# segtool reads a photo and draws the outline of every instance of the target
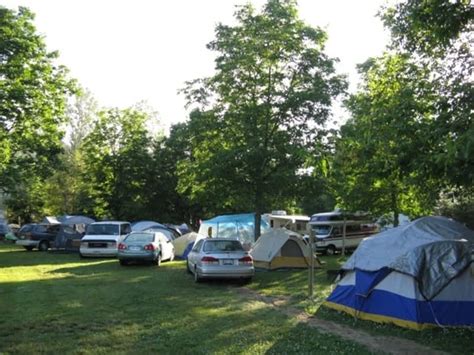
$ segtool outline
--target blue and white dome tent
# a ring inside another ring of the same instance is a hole
[[[363,240],[355,252],[342,267],[340,280],[335,289],[324,304],[327,307],[343,311],[362,319],[386,323],[393,323],[400,326],[415,329],[439,326],[474,326],[474,267],[472,254],[474,246],[474,232],[461,224],[445,217],[423,217],[403,226],[388,230]]]

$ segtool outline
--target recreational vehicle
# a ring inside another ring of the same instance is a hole
[[[364,215],[350,214],[337,211],[321,213],[312,215],[309,224],[313,231],[316,238],[315,247],[317,251],[322,252],[329,255],[333,255],[336,251],[344,250],[352,250],[356,249],[360,242],[365,238],[378,232],[378,227]]]

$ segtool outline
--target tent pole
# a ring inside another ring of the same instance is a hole
[[[310,228],[310,239],[309,237],[310,242],[310,246],[311,254],[310,259],[311,261],[309,269],[309,283],[308,287],[309,293],[309,298],[311,301],[314,297],[314,263],[315,265],[314,258],[314,249],[315,237],[313,228],[308,224]]]

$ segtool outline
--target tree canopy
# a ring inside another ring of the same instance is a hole
[[[323,126],[329,117],[333,100],[345,90],[346,83],[343,77],[335,73],[334,60],[323,53],[327,34],[319,28],[312,28],[299,19],[295,1],[269,0],[259,14],[250,4],[239,7],[235,14],[237,24],[233,26],[219,24],[216,28],[216,38],[207,47],[216,53],[216,74],[212,77],[189,82],[185,92],[190,103],[199,107],[191,116],[191,124],[194,128],[191,148],[193,156],[181,165],[181,175],[187,177],[181,181],[181,190],[189,190],[191,196],[202,201],[207,196],[219,196],[223,202],[236,207],[252,209],[259,216],[265,209],[276,205],[273,197],[278,196],[282,199],[294,196],[298,171],[305,165],[310,148],[325,135]]]
[[[20,184],[22,179],[29,175],[47,176],[52,170],[54,161],[62,149],[61,140],[63,133],[60,128],[65,119],[66,98],[74,88],[74,82],[67,77],[67,70],[55,63],[57,52],[48,52],[43,39],[37,32],[33,24],[34,16],[28,9],[21,7],[16,11],[0,6],[0,187],[5,191],[10,191]]]

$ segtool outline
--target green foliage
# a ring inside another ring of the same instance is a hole
[[[473,66],[472,35],[474,11],[470,1],[460,0],[454,1],[440,0],[415,1],[411,0],[399,4],[392,8],[385,9],[381,16],[385,24],[392,32],[394,48],[410,53],[411,57],[430,72],[429,84],[433,89],[433,95],[429,99],[433,101],[432,122],[424,133],[428,140],[432,141],[432,151],[424,158],[424,166],[428,175],[445,181],[446,185],[470,187],[474,182],[474,130],[473,111],[474,93],[472,89]],[[418,89],[422,90],[424,84],[420,84]]]
[[[67,96],[74,88],[73,82],[66,76],[67,72],[65,68],[55,64],[57,53],[47,51],[42,37],[37,34],[33,22],[34,16],[28,9],[21,7],[16,11],[0,6],[0,189],[11,192],[31,174],[45,177],[51,172],[58,154],[61,150],[61,138],[63,134],[59,127],[65,118],[64,114]]]
[[[341,207],[351,210],[364,210],[380,215],[390,212],[395,214],[404,213],[413,217],[429,212],[433,206],[436,193],[435,182],[428,179],[423,174],[423,154],[429,155],[433,144],[425,134],[432,120],[432,103],[430,99],[433,94],[429,81],[429,71],[419,67],[405,55],[386,55],[385,57],[371,60],[361,67],[364,83],[359,92],[351,96],[346,104],[353,117],[341,129],[341,135],[336,144],[336,152],[333,164],[333,177],[335,187],[339,194]]]
[[[100,218],[109,217],[119,219],[128,219],[132,220],[141,217],[148,192],[145,186],[149,172],[148,166],[151,162],[150,151],[152,140],[147,134],[146,123],[148,116],[143,112],[132,109],[119,110],[115,108],[99,112],[98,119],[91,132],[85,139],[80,149],[84,162],[84,169],[82,178],[84,182],[85,196],[90,202],[83,201],[84,207],[88,208],[85,212]]]
[[[190,82],[184,91],[190,103],[198,106],[190,117],[190,155],[178,165],[180,179],[179,188],[181,193],[188,193],[191,199],[211,209],[220,208],[227,211],[238,210],[254,210],[258,214],[273,207],[282,208],[281,204],[291,200],[296,195],[299,169],[303,167],[307,159],[309,150],[324,133],[322,126],[329,117],[332,100],[344,91],[346,84],[342,77],[335,74],[333,59],[327,57],[323,52],[326,35],[321,29],[308,27],[298,17],[295,1],[269,0],[260,13],[256,13],[251,5],[242,5],[235,14],[237,24],[233,27],[220,24],[216,27],[216,39],[207,46],[217,53],[216,73],[213,77]]]
[[[383,21],[386,27],[390,29],[395,44],[405,47],[408,51],[418,50],[429,55],[437,55],[441,54],[452,46],[457,39],[467,32],[472,31],[474,15],[474,10],[469,0],[426,0],[422,1],[414,0],[408,0],[397,4],[393,7],[385,8],[381,15]]]

